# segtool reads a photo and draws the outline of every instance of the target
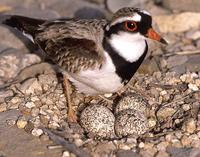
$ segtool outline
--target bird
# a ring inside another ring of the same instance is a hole
[[[68,105],[68,120],[72,122],[76,122],[77,118],[72,108],[73,104],[71,101],[71,85],[73,85],[77,91],[89,96],[101,95],[109,93],[114,93],[122,89],[131,79],[145,58],[148,50],[147,38],[157,41],[163,44],[167,44],[167,41],[152,28],[152,17],[150,13],[143,9],[130,7],[120,8],[116,13],[114,13],[111,19],[87,19],[67,18],[50,20],[38,19],[16,15],[4,15],[0,18],[0,22],[5,25],[12,27],[20,31],[43,51],[51,59],[53,63],[57,65],[62,72],[63,76],[63,83]]]

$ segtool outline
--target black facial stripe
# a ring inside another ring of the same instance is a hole
[[[108,38],[104,38],[103,42],[103,46],[106,51],[110,56],[111,57],[114,64],[116,68],[116,72],[120,77],[122,80],[122,82],[127,83],[133,76],[141,64],[144,59],[146,55],[148,50],[148,46],[146,41],[145,40],[146,46],[146,47],[142,56],[135,62],[129,62],[127,61],[117,53],[115,49],[112,47],[108,41],[109,40]],[[134,49],[133,52],[134,54]]]
[[[148,15],[141,12],[138,12],[138,13],[142,18],[142,20],[138,23],[139,31],[140,33],[144,35],[147,34],[148,29],[151,28],[152,24],[152,17]]]

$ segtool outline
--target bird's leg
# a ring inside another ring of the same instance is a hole
[[[64,93],[67,99],[68,107],[68,113],[67,117],[69,122],[77,122],[77,117],[72,107],[73,105],[72,101],[71,100],[72,88],[70,82],[69,82],[67,77],[64,73],[63,75],[63,81],[64,85],[63,83],[64,87]]]

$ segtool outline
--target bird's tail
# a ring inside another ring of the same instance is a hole
[[[36,19],[22,16],[16,15],[0,15],[0,24],[3,24],[14,28],[27,34],[29,34],[34,37],[35,34],[38,30],[39,25],[43,24],[46,21],[44,20]]]

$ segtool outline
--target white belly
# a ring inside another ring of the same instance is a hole
[[[86,70],[81,72],[77,74],[68,74],[69,79],[75,86],[79,92],[84,93],[90,95],[104,94],[108,93],[112,93],[117,91],[123,87],[123,84],[121,83],[121,79],[115,72],[115,67],[112,61],[106,52],[106,60],[105,64],[100,68],[102,69],[94,69],[96,70],[90,69]]]

